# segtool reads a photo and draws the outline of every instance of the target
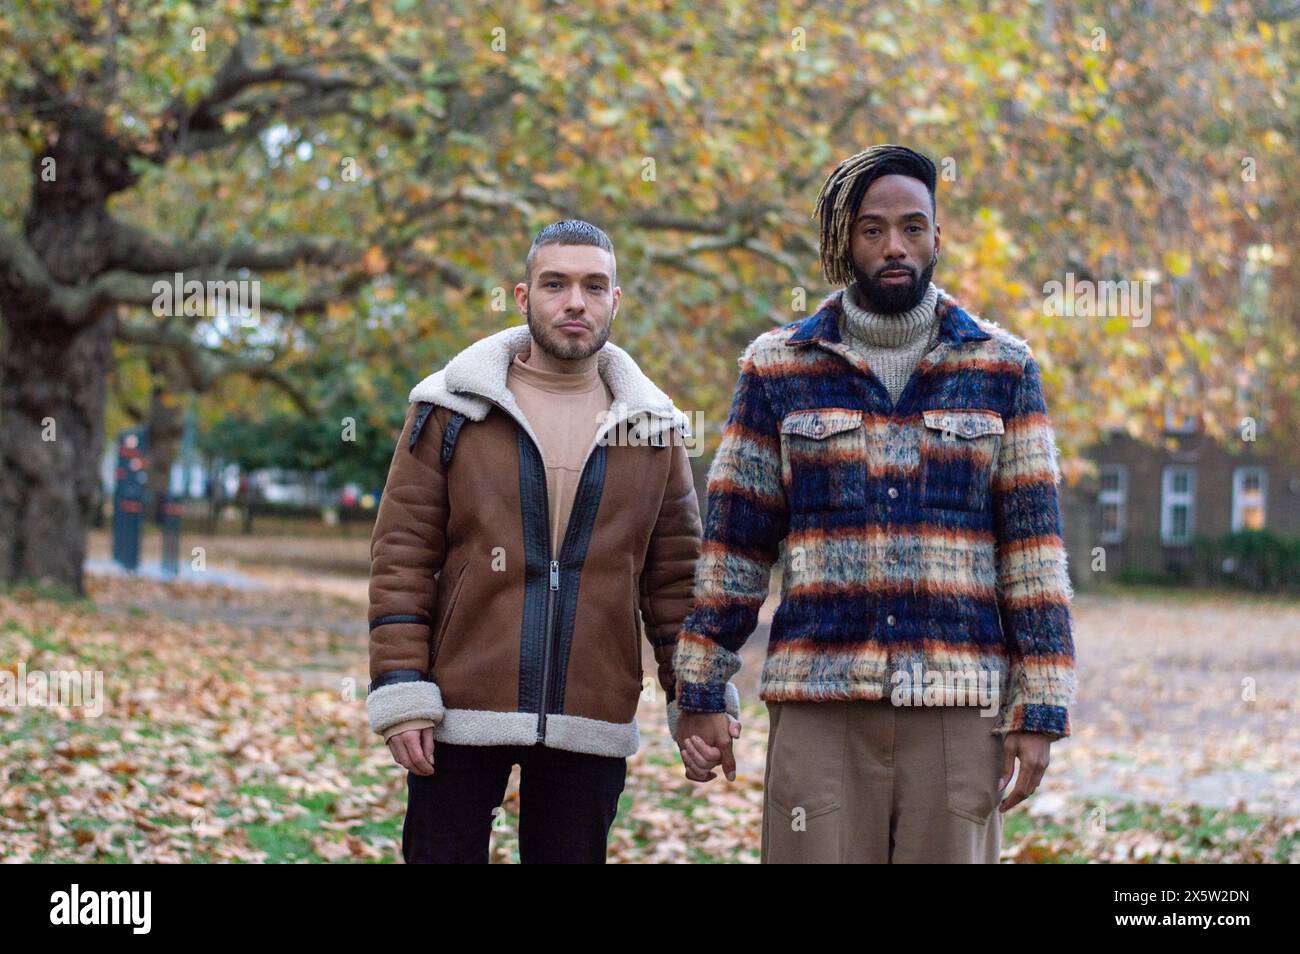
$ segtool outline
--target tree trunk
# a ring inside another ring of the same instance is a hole
[[[0,317],[5,327],[5,347],[0,359],[0,582],[41,581],[84,595],[83,566],[102,452],[107,377],[112,366],[116,313],[110,304],[92,305],[73,317],[62,312],[43,281],[32,282],[16,271],[0,281]],[[33,156],[31,200],[24,220],[25,238],[51,282],[66,288],[82,287],[113,265],[115,228],[107,212],[107,197],[135,182],[124,148],[104,133],[99,116],[74,108],[65,110],[53,138]]]
[[[148,431],[148,454],[149,468],[148,485],[154,523],[160,524],[163,517],[162,507],[170,487],[170,473],[179,453],[183,431],[182,407],[175,401],[167,400],[162,385],[155,385],[152,396],[147,423]]]
[[[14,314],[10,301],[0,296],[0,315],[6,316],[6,347],[0,358],[0,581],[32,580],[63,586],[84,595],[83,574],[88,526],[92,519],[104,439],[103,426],[107,373],[111,366],[115,313],[110,310],[97,321],[70,330],[57,315],[39,317],[16,328],[7,316]]]

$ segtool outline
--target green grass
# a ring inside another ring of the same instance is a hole
[[[269,784],[245,783],[236,791],[250,798],[265,797],[277,808],[297,807],[307,809],[307,814],[279,821],[247,824],[243,829],[250,847],[266,853],[266,863],[290,863],[302,861],[319,861],[310,843],[322,830],[322,823],[334,820],[333,811],[339,796],[331,791],[295,797],[285,787]],[[349,828],[347,835],[365,840],[389,839],[400,840],[402,823],[399,818],[366,822]],[[223,817],[234,813],[233,806],[224,806],[217,813]],[[330,832],[331,837],[344,838],[343,832]]]
[[[92,613],[96,611],[96,604],[87,596],[78,594],[63,586],[31,581],[0,584],[0,593],[19,603],[26,604],[47,600],[53,601],[66,608],[78,609]]]
[[[1227,849],[1256,833],[1267,822],[1275,822],[1274,817],[1193,805],[1184,807],[1146,803],[1109,804],[1090,799],[1075,803],[1076,824],[1062,824],[1059,820],[1037,818],[1026,812],[1014,812],[1003,818],[1003,847],[1028,841],[1033,847],[1030,860],[1042,863],[1087,863],[1091,857],[1082,842],[1094,811],[1104,810],[1105,835],[1136,831],[1159,832],[1163,840],[1176,846],[1178,863],[1217,861],[1209,852]],[[1294,862],[1300,835],[1282,835],[1267,853],[1268,860],[1279,863]]]

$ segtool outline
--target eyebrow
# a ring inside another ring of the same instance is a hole
[[[540,281],[550,278],[566,279],[570,277],[569,274],[551,270],[540,273],[538,280]],[[609,282],[609,276],[605,273],[601,272],[593,272],[582,276],[582,278],[589,279],[594,278]]]
[[[899,220],[905,220],[919,218],[926,221],[929,219],[928,215],[922,211],[917,210],[899,216]],[[873,220],[888,221],[885,216],[875,213],[863,213],[854,222],[855,226],[864,219]]]

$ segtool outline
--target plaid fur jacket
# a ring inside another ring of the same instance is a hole
[[[896,406],[864,361],[846,348],[839,334],[842,290],[829,296],[814,315],[759,336],[743,353],[732,407],[709,476],[703,549],[695,570],[695,607],[683,624],[674,658],[679,706],[686,711],[723,712],[725,684],[741,665],[737,652],[755,628],[774,562],[782,561],[783,581],[761,681],[761,697],[768,701],[875,699],[908,695],[949,704],[981,683],[997,696],[998,714],[992,732],[1029,731],[1068,737],[1076,685],[1069,585],[1057,489],[1061,474],[1037,362],[1027,343],[996,324],[970,315],[940,289],[938,344],[920,362]]]

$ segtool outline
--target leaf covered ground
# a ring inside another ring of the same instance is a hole
[[[398,862],[405,776],[365,720],[365,604],[340,586],[298,587],[290,576],[262,589],[232,589],[90,575],[86,600],[69,600],[24,587],[0,593],[0,669],[101,671],[105,698],[102,715],[36,705],[0,709],[0,860],[8,862]],[[1081,700],[1073,737],[1052,750],[1053,764],[1038,795],[1006,816],[1004,862],[1292,862],[1300,859],[1295,803],[1297,635],[1300,607],[1226,599],[1189,602],[1132,594],[1082,597],[1078,606]],[[641,703],[642,750],[634,757],[610,844],[612,862],[757,862],[766,716],[752,691],[748,695],[737,782],[687,783],[664,728],[662,701]],[[518,769],[492,840],[494,861],[517,861]]]

